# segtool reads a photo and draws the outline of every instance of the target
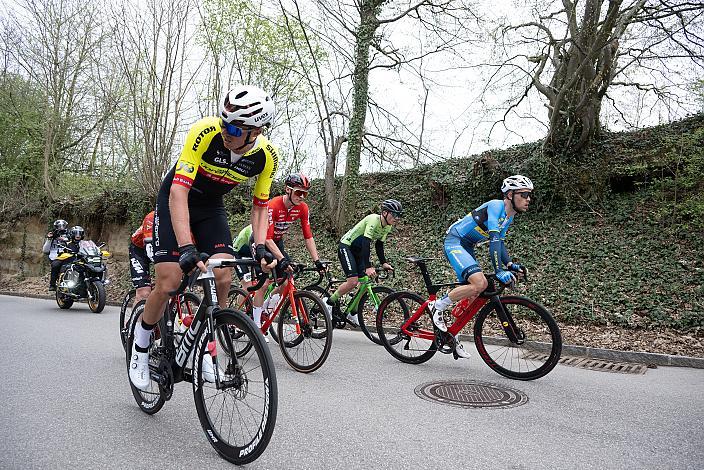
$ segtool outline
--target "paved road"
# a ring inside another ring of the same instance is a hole
[[[316,374],[300,375],[286,366],[276,345],[272,343],[279,385],[279,412],[276,430],[265,454],[249,467],[267,469],[373,469],[468,468],[496,469],[589,468],[703,468],[704,460],[704,369],[659,368],[638,376],[589,371],[559,365],[551,374],[540,380],[526,383],[506,380],[491,371],[477,357],[461,362],[440,354],[422,366],[403,365],[358,333],[337,331],[329,360]],[[207,444],[197,418],[189,385],[179,383],[173,399],[155,416],[147,416],[138,409],[129,390],[117,329],[118,309],[109,306],[103,314],[93,315],[84,303],[62,312],[51,301],[0,296],[1,352],[0,468],[98,468],[102,470],[130,468],[231,468]],[[417,384],[444,379],[471,379],[506,385],[529,395],[529,403],[510,409],[462,409],[421,400],[413,393]]]

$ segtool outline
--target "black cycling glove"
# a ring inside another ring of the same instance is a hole
[[[196,266],[199,259],[198,252],[196,248],[193,244],[187,244],[179,247],[179,265],[183,272],[187,274],[191,272]]]
[[[255,258],[258,262],[265,258],[267,265],[273,261],[273,257],[271,253],[267,250],[264,244],[257,244],[255,250]]]

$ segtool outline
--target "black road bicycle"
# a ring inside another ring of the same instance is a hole
[[[138,389],[130,382],[130,387],[139,407],[147,414],[156,414],[172,396],[175,382],[191,381],[197,413],[206,437],[215,450],[228,461],[241,465],[254,461],[264,452],[271,438],[276,422],[278,399],[277,382],[272,357],[261,334],[251,319],[241,311],[218,307],[213,269],[240,265],[255,266],[260,263],[253,260],[215,259],[208,261],[206,273],[197,272],[184,277],[178,289],[169,295],[175,296],[183,292],[190,283],[198,282],[203,289],[204,297],[189,328],[176,347],[174,331],[174,310],[167,310],[157,326],[149,352],[150,383],[145,391]],[[129,324],[126,356],[128,369],[136,325],[144,309],[144,302],[140,302],[134,309]],[[263,274],[251,289],[259,289],[267,277]]]

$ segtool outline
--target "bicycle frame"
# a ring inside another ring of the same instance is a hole
[[[449,335],[456,336],[464,327],[487,303],[491,303],[496,309],[503,328],[510,341],[515,344],[520,342],[518,330],[512,317],[502,304],[499,295],[503,288],[497,290],[494,285],[494,279],[488,275],[490,286],[470,304],[466,299],[459,302],[452,310],[452,314],[456,319],[448,328]],[[431,280],[424,260],[417,258],[407,258],[419,268],[429,294],[428,298],[404,323],[401,327],[402,332],[409,336],[433,341],[436,336],[434,331],[422,329],[412,330],[412,325],[427,311],[429,303],[437,300],[437,293],[441,287],[455,287],[466,283],[433,284]]]
[[[261,328],[262,334],[266,333],[274,320],[278,315],[286,299],[288,299],[292,312],[292,317],[296,326],[296,334],[300,334],[300,324],[298,318],[299,305],[297,307],[294,297],[296,290],[293,276],[288,275],[286,281],[283,282],[283,291],[278,303],[267,320],[262,324]],[[307,312],[305,308],[301,308],[300,310],[306,323],[308,322]]]

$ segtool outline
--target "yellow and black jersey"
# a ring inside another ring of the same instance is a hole
[[[254,205],[266,206],[272,181],[278,166],[278,150],[262,135],[258,136],[253,148],[235,160],[230,150],[225,147],[220,130],[220,122],[218,117],[206,117],[194,124],[189,131],[182,153],[175,165],[167,175],[162,185],[162,189],[170,188],[171,184],[183,185],[204,198],[220,197],[251,177],[257,176],[253,194]]]

